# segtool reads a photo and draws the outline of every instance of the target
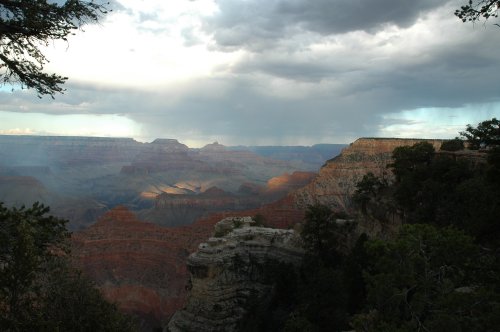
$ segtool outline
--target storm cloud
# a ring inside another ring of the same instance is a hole
[[[59,70],[71,77],[65,94],[55,100],[35,98],[32,92],[20,91],[0,93],[0,106],[2,111],[59,115],[80,114],[95,116],[102,114],[123,116],[137,124],[141,132],[130,134],[148,140],[158,137],[177,138],[183,142],[201,145],[216,140],[226,145],[249,144],[310,144],[322,142],[348,142],[362,136],[398,135],[454,137],[467,123],[476,123],[479,117],[500,116],[500,96],[498,89],[500,30],[490,22],[477,25],[463,24],[452,14],[460,2],[392,0],[288,0],[248,1],[212,0],[179,1],[177,7],[167,8],[163,1],[149,1],[146,7],[133,2],[116,0],[115,9],[98,28],[88,28],[69,42],[70,47],[62,53],[54,52],[50,69]]]

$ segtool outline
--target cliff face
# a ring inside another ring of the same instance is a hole
[[[274,279],[269,277],[270,267],[278,263],[282,263],[299,266],[304,252],[300,247],[298,238],[293,230],[285,230],[256,227],[252,227],[253,222],[250,217],[235,217],[224,219],[215,225],[215,233],[224,236],[210,238],[207,243],[200,244],[197,252],[189,256],[187,263],[190,274],[191,289],[186,306],[175,314],[167,327],[167,331],[236,331],[239,324],[253,305],[265,306],[274,285]]]
[[[76,265],[95,281],[107,299],[118,304],[121,309],[140,317],[145,330],[160,326],[168,320],[172,314],[185,303],[187,272],[185,261],[189,253],[195,249],[197,244],[209,235],[203,226],[196,231],[188,227],[172,228],[165,228],[152,224],[138,221],[133,213],[122,206],[106,213],[98,222],[87,229],[72,235],[72,255]]]
[[[333,159],[329,160],[320,170],[318,177],[309,184],[292,194],[295,203],[299,209],[303,209],[310,205],[317,203],[324,204],[336,210],[349,210],[351,207],[351,197],[356,188],[356,184],[362,179],[364,175],[370,172],[379,177],[384,177],[389,180],[393,178],[391,171],[387,169],[387,165],[391,162],[392,151],[397,147],[402,146],[410,146],[416,143],[424,141],[428,142],[434,146],[438,151],[443,140],[410,139],[382,138],[360,138],[342,150],[341,154]]]

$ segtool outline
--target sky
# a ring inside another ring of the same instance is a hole
[[[66,41],[54,41],[42,50],[49,60],[45,70],[69,77],[64,94],[40,99],[33,91],[4,86],[0,88],[0,134],[60,135],[132,137],[141,141],[151,141],[156,138],[175,138],[191,147],[198,147],[216,141],[225,145],[310,145],[318,143],[349,143],[360,137],[454,138],[467,125],[500,116],[500,28],[495,20],[474,24],[462,22],[452,13],[468,0],[242,0],[113,0],[109,6],[113,9],[97,25],[87,25]]]

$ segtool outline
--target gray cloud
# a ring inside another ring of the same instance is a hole
[[[54,102],[48,98],[39,100],[30,92],[0,93],[0,109],[20,112],[38,112],[54,114],[122,114],[142,125],[144,138],[168,137],[209,142],[216,139],[225,144],[309,144],[321,142],[348,142],[360,136],[375,136],[383,126],[417,124],[417,120],[399,119],[395,115],[402,111],[423,108],[454,108],[500,102],[498,87],[500,31],[493,29],[478,29],[461,23],[453,17],[453,7],[441,7],[442,1],[362,0],[270,1],[245,1],[219,0],[219,13],[205,20],[203,28],[214,35],[215,48],[229,51],[243,49],[247,51],[235,62],[222,67],[210,76],[197,79],[183,89],[173,86],[147,91],[131,88],[93,86],[68,82],[66,94]],[[201,42],[192,28],[181,31],[187,47]],[[428,15],[437,15],[423,28],[411,32],[403,31]]]
[[[218,46],[224,49],[246,48],[255,51],[260,51],[275,47],[278,41],[306,31],[327,35],[339,34],[357,30],[376,31],[388,24],[392,24],[402,27],[411,25],[424,13],[443,5],[444,1],[434,0],[423,0],[419,1],[405,0],[317,0],[313,1],[305,0],[260,0],[240,2],[229,0],[218,0],[220,12],[205,23],[205,27],[207,31],[213,34]]]

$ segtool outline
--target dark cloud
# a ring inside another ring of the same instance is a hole
[[[238,2],[231,0],[218,0],[219,12],[207,22],[205,27],[208,32],[213,33],[215,40],[220,47],[230,50],[241,47],[257,51],[273,48],[280,39],[289,38],[295,34],[306,31],[314,32],[323,35],[334,35],[358,30],[375,31],[389,24],[405,27],[414,23],[422,14],[445,4],[442,0],[316,0],[312,1],[306,0],[261,0]]]

